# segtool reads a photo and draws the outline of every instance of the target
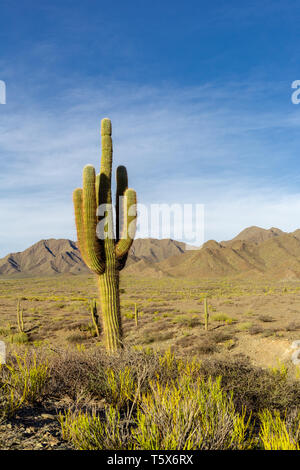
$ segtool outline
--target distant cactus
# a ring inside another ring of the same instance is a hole
[[[116,193],[116,235],[114,235],[111,187],[112,155],[111,122],[108,118],[101,120],[102,152],[100,173],[96,176],[94,167],[90,165],[85,166],[83,172],[83,188],[76,188],[73,194],[78,243],[83,260],[92,271],[97,275],[103,319],[103,324],[106,346],[107,350],[112,352],[123,346],[119,294],[119,271],[124,268],[130,248],[134,238],[136,226],[136,192],[132,189],[128,189],[128,180],[126,168],[122,166],[117,167],[116,178],[117,182]],[[123,197],[123,205],[119,207],[121,197]]]
[[[90,302],[90,309],[92,317],[92,321],[94,326],[97,337],[101,336],[100,335],[99,326],[99,318],[97,308],[97,304],[96,299],[95,299]]]
[[[204,298],[204,314],[205,326],[205,330],[208,330],[209,315],[208,310],[207,302],[207,298]]]
[[[17,304],[17,317],[18,329],[20,333],[23,333],[24,331],[24,323],[23,314],[24,312],[22,308],[21,309],[21,304],[20,299],[18,299]]]
[[[135,304],[135,322],[137,328],[138,326],[138,310],[136,302]]]

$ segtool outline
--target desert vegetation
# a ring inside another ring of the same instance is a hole
[[[212,280],[185,280],[173,278],[156,279],[121,275],[120,282],[122,320],[124,335],[124,349],[113,354],[106,354],[101,315],[98,336],[91,312],[94,308],[98,288],[92,275],[39,278],[9,279],[1,281],[0,302],[3,314],[0,323],[0,339],[6,343],[8,352],[7,363],[1,366],[1,409],[0,448],[141,449],[299,449],[300,369],[290,361],[289,346],[300,337],[297,319],[299,286],[297,282],[249,282],[226,279]],[[19,332],[18,307],[22,309],[24,332]]]
[[[219,360],[176,357],[169,349],[164,354],[134,349],[125,349],[120,353],[107,355],[104,350],[65,350],[29,349],[20,346],[10,349],[7,364],[1,366],[1,419],[0,430],[5,431],[10,422],[16,427],[37,408],[47,409],[54,421],[52,432],[57,444],[65,448],[88,450],[115,449],[131,450],[176,449],[194,450],[201,449],[241,449],[299,450],[300,424],[299,402],[300,398],[300,383],[285,370],[265,370],[252,366],[245,359]],[[9,446],[9,434],[1,432],[1,448]],[[35,437],[38,442],[38,432]]]

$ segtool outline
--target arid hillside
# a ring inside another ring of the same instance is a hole
[[[195,277],[205,278],[220,277],[236,277],[240,278],[257,277],[265,277],[288,280],[300,278],[300,229],[290,233],[284,232],[277,228],[265,229],[253,226],[245,229],[231,240],[219,242],[212,240],[208,241],[199,249],[187,250],[184,243],[168,239],[138,239],[134,241],[125,270],[134,275],[150,276]],[[47,276],[58,274],[81,274],[89,271],[82,260],[80,253],[75,242],[64,239],[51,239],[40,241],[22,252],[10,254],[0,260],[0,276],[7,277]]]
[[[0,276],[48,276],[54,274],[80,274],[89,271],[82,259],[76,243],[70,240],[64,239],[49,239],[40,241],[22,252],[8,254],[8,255],[0,260]],[[136,239],[131,249],[128,261],[128,266],[134,264],[143,266],[148,264],[152,265],[163,260],[168,257],[184,253],[185,249],[185,243],[175,241],[167,239],[163,240],[149,239]]]
[[[292,233],[288,233],[280,232],[274,229],[267,231],[260,232],[261,229],[257,229],[255,234],[254,230],[244,231],[246,238],[245,240],[241,238],[241,234],[231,241],[218,243],[212,240],[205,243],[200,250],[193,251],[189,251],[180,256],[172,257],[164,261],[157,264],[157,267],[162,273],[173,276],[203,277],[207,278],[228,276],[245,278],[254,277],[264,277],[287,280],[300,278],[300,243],[299,230]],[[249,232],[250,236],[251,241],[249,241]]]

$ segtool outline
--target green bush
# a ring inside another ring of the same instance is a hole
[[[165,450],[228,449],[246,449],[251,447],[252,442],[250,420],[245,421],[245,413],[239,415],[236,411],[231,397],[222,391],[220,378],[214,381],[210,378],[206,381],[200,378],[194,383],[190,375],[186,375],[178,381],[163,385],[157,380],[151,384],[151,391],[141,396],[137,403],[137,411],[134,418],[130,420],[130,415],[122,419],[118,410],[111,405],[106,407],[104,419],[94,413],[90,415],[81,412],[60,414],[60,420],[63,438],[71,441],[77,449],[88,450],[118,449]]]
[[[0,365],[0,418],[12,417],[20,407],[25,403],[33,403],[41,399],[45,390],[49,377],[48,363],[44,362],[38,362],[35,354],[29,357],[26,352],[23,356],[15,354],[8,364]]]

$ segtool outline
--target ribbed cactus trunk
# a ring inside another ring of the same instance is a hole
[[[96,176],[94,167],[87,165],[83,171],[83,189],[79,188],[74,191],[73,195],[78,242],[83,259],[89,268],[97,275],[100,294],[100,300],[106,347],[108,351],[113,352],[119,348],[123,347],[119,292],[119,271],[124,268],[129,250],[133,242],[136,226],[136,194],[134,190],[128,188],[128,181],[126,168],[122,166],[117,168],[116,212],[116,236],[114,235],[111,187],[112,155],[111,123],[108,118],[101,121],[102,151],[100,173]],[[120,197],[123,197],[123,205],[120,206]]]
[[[98,282],[100,294],[101,307],[103,318],[104,329],[106,346],[108,350],[113,351],[123,346],[122,337],[123,337],[122,330],[122,326],[120,312],[119,287],[119,273],[115,268],[114,273],[110,270],[99,276]]]

